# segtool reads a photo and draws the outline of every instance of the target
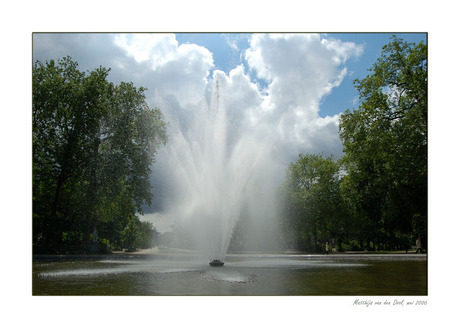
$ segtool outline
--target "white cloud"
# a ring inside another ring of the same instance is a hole
[[[116,34],[114,40],[115,44],[125,50],[128,55],[134,57],[137,62],[149,61],[153,70],[158,67],[174,59],[177,55],[177,51],[178,43],[174,35],[170,34]]]
[[[275,125],[280,138],[297,150],[313,152],[335,152],[340,148],[333,144],[339,142],[337,134],[328,133],[331,127],[337,128],[338,117],[323,118],[319,117],[320,103],[321,99],[332,91],[335,87],[339,86],[347,73],[347,69],[343,65],[350,57],[358,56],[362,53],[362,48],[352,43],[344,43],[339,40],[324,38],[317,34],[255,34],[250,42],[250,48],[246,50],[245,56],[251,70],[255,71],[257,77],[264,79],[268,82],[267,94],[260,113],[271,113],[263,118]],[[326,149],[319,148],[326,145]]]
[[[115,36],[114,43],[119,47],[125,51],[127,55],[133,57],[139,65],[138,69],[145,86],[165,98],[172,96],[175,97],[175,101],[183,107],[189,104],[195,104],[201,100],[211,68],[214,66],[211,52],[207,49],[201,46],[194,44],[183,44],[179,45],[173,34],[121,34]],[[133,66],[128,68],[132,70]]]

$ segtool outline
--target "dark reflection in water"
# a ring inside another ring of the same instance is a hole
[[[109,258],[93,260],[49,260],[33,261],[33,295],[334,295],[427,295],[427,264],[426,257],[358,257],[297,256],[259,255],[257,256],[228,256],[224,267],[209,267],[207,261],[191,256],[131,258]]]

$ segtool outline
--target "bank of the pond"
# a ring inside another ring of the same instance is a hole
[[[134,251],[114,251],[108,254],[33,254],[33,260],[75,260],[79,259],[86,260],[97,260],[109,258],[139,258],[152,257],[156,255],[160,252],[158,248],[152,248],[150,249],[141,249]]]
[[[270,253],[248,252],[228,253],[225,258],[252,257],[286,257],[312,259],[346,259],[355,260],[364,259],[409,260],[427,260],[427,253],[422,254],[413,252],[407,253],[403,251],[399,252],[350,252],[346,252],[323,254],[313,254],[298,252]],[[178,249],[153,247],[149,249],[139,249],[135,251],[114,251],[109,254],[33,254],[33,260],[97,260],[115,258],[154,258],[158,256],[166,256],[174,254],[176,255],[181,254],[183,255],[188,254],[193,255],[198,253],[194,251]]]

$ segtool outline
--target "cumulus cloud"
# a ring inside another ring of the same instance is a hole
[[[352,43],[343,42],[339,40],[324,38],[317,34],[255,34],[250,41],[250,48],[246,50],[245,57],[251,70],[255,72],[257,77],[266,80],[268,84],[265,97],[261,111],[260,121],[273,123],[280,139],[288,143],[299,151],[317,152],[322,150],[326,152],[336,152],[338,147],[333,145],[339,142],[337,132],[330,134],[330,129],[337,129],[338,116],[323,118],[319,117],[320,103],[321,99],[327,95],[336,87],[340,85],[347,72],[345,62],[350,58],[361,54],[362,48]]]
[[[151,86],[159,94],[165,97],[173,95],[181,106],[185,106],[190,103],[197,103],[201,98],[207,83],[207,79],[211,69],[214,66],[211,52],[207,49],[201,46],[194,44],[183,44],[179,45],[173,34],[122,34],[116,35],[114,41],[116,45],[125,51],[127,55],[133,57],[138,63],[144,67],[142,79],[146,83],[147,87]]]
[[[169,61],[174,60],[177,54],[178,43],[176,40],[174,35],[170,34],[119,34],[114,36],[114,43],[118,46],[125,50],[128,55],[134,57],[137,62],[149,61],[153,70]]]

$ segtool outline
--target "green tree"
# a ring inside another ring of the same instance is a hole
[[[331,156],[325,158],[321,155],[313,154],[300,155],[297,162],[290,164],[287,173],[287,178],[284,188],[285,199],[284,204],[286,218],[285,231],[294,239],[289,241],[295,248],[312,251],[318,251],[321,244],[334,240],[339,241],[345,237],[345,221],[343,205],[340,190],[340,166]]]
[[[427,48],[424,43],[412,44],[406,42],[394,36],[391,42],[383,47],[381,56],[372,67],[368,76],[361,80],[355,80],[355,84],[360,96],[360,108],[354,111],[348,110],[340,118],[340,135],[344,148],[343,162],[348,175],[347,182],[348,199],[352,201],[355,207],[355,213],[361,217],[364,229],[368,230],[367,237],[383,247],[392,248],[401,243],[396,236],[406,236],[426,233],[427,200]]]
[[[138,247],[139,247],[144,249],[153,247],[156,243],[158,239],[159,233],[154,227],[152,223],[144,221],[140,221],[140,237]]]
[[[125,227],[120,233],[123,246],[129,251],[131,251],[135,250],[138,245],[141,238],[140,223],[138,219],[134,216],[132,216]]]
[[[107,81],[109,70],[101,67],[87,74],[78,70],[77,65],[69,56],[57,61],[51,60],[44,64],[38,61],[33,66],[33,203],[34,243],[56,249],[63,241],[63,236],[75,236],[72,242],[87,246],[92,232],[96,227],[107,238],[115,240],[119,230],[125,227],[130,217],[141,210],[143,202],[149,203],[152,196],[149,180],[152,164],[159,146],[166,142],[166,127],[159,109],[150,109],[145,102],[144,89],[135,87],[130,83],[122,83],[117,86]]]
[[[45,65],[38,62],[34,65],[33,72],[33,161],[34,219],[35,227],[49,245],[53,244],[59,239],[59,235],[69,223],[67,218],[84,205],[81,198],[69,197],[68,192],[71,184],[82,184],[78,180],[84,173],[84,168],[90,160],[90,151],[93,140],[92,136],[96,133],[99,119],[104,115],[105,105],[105,96],[108,92],[109,84],[105,81],[108,70],[101,68],[95,70],[88,76],[76,69],[77,64],[68,57],[59,61],[57,66],[53,59]],[[65,209],[59,205],[64,203],[68,205]]]

